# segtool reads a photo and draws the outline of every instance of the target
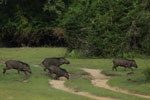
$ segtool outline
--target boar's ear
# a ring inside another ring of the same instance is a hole
[[[24,69],[30,68],[28,64],[23,65],[24,67]]]
[[[61,58],[56,58],[59,60],[61,60]]]
[[[25,64],[26,67],[29,67],[29,64]]]
[[[62,59],[66,59],[63,57],[59,58]]]
[[[60,60],[65,60],[65,58],[64,57],[60,57]]]

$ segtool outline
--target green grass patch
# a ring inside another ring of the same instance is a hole
[[[148,99],[147,99],[139,97],[134,96],[121,93],[117,92],[116,92],[102,88],[96,87],[92,85],[89,79],[77,78],[72,79],[68,80],[65,84],[67,87],[74,88],[79,91],[83,91],[91,93],[95,95],[100,96],[108,97],[117,98],[123,100],[129,100],[130,97],[130,100],[150,100]]]
[[[0,69],[0,100],[94,100],[92,99],[81,96],[79,96],[63,91],[52,88],[50,84],[49,85],[49,80],[51,80],[51,78],[46,74],[48,73],[44,72],[42,67],[37,67],[36,64],[38,64],[46,57],[56,57],[63,56],[64,52],[65,54],[65,49],[61,48],[8,48],[1,48],[0,51],[0,60],[1,64]],[[18,74],[16,70],[8,70],[3,76],[2,71],[4,70],[2,70],[4,66],[3,63],[4,62],[9,59],[14,59],[24,61],[30,64],[33,73],[31,76],[25,77],[23,73]],[[26,81],[22,79],[28,78],[28,80]]]
[[[0,75],[0,100],[35,100],[93,100],[88,98],[80,96],[77,96],[73,94],[59,90],[52,88],[49,83],[50,77],[44,72],[43,72],[42,68],[38,68],[38,67],[31,66],[32,70],[33,70],[33,74],[28,78],[27,82],[23,81],[23,80],[25,77],[23,73],[20,73],[20,75],[17,74],[17,71],[13,70],[9,70],[5,75],[1,74]],[[1,70],[0,73],[2,73]]]
[[[64,56],[66,49],[64,48],[0,48],[0,64],[3,64],[6,60],[13,59],[24,61],[30,64],[30,63],[33,64],[40,64],[44,58],[49,57],[60,57]]]
[[[122,72],[122,76],[113,78],[107,83],[112,86],[116,86],[121,88],[129,90],[133,92],[147,95],[150,95],[150,82],[146,80],[146,79],[143,73],[143,69],[144,71],[150,63],[150,60],[148,59],[136,59],[136,61],[139,67],[138,69],[135,69],[132,71],[128,69],[128,71],[121,71],[121,69],[118,71],[114,73]],[[127,72],[128,73],[130,72],[134,72],[134,74],[129,76],[127,76]],[[107,72],[107,70],[103,70],[106,72]]]
[[[150,59],[142,59],[136,58],[138,59],[135,59],[137,63],[138,67],[137,69],[135,68],[133,68],[133,71],[129,69],[126,70],[128,71],[124,71],[124,68],[120,67],[118,67],[118,71],[112,71],[112,65],[113,67],[112,59],[70,59],[72,63],[70,66],[75,67],[81,68],[82,67],[94,69],[99,69],[103,71],[103,73],[108,74],[106,75],[110,75],[112,76],[112,80],[109,81],[108,84],[115,87],[115,86],[118,87],[129,90],[136,93],[142,93],[140,94],[150,95],[150,91],[149,86],[150,88],[150,83],[147,81],[146,80],[144,74],[142,73],[145,68],[147,68],[148,65],[150,65]],[[127,72],[128,74],[129,72],[133,72],[135,73],[131,76],[127,76]],[[128,81],[129,77],[132,81]]]
[[[44,58],[49,57],[59,57],[64,56],[66,49],[64,48],[1,48],[0,51],[0,100],[10,100],[8,99],[17,100],[70,100],[92,100],[81,96],[77,96],[63,91],[52,88],[48,83],[50,79],[50,77],[44,72],[42,67],[37,67],[36,65],[40,64]],[[87,73],[79,69],[81,68],[85,68],[100,69],[104,71],[102,72],[108,75],[113,75],[112,79],[107,83],[110,85],[116,87],[118,87],[132,91],[136,93],[146,94],[149,95],[150,93],[150,83],[148,83],[145,79],[144,74],[142,73],[144,69],[148,67],[150,64],[150,59],[146,59],[142,58],[142,59],[137,58],[136,61],[139,68],[133,70],[134,74],[135,75],[129,76],[125,75],[130,72],[132,71],[130,69],[124,72],[124,68],[118,68],[118,71],[112,71],[112,59],[78,59],[66,58],[72,63],[68,65],[63,65],[62,68],[65,68],[70,73],[74,75],[80,75],[77,77],[73,77],[66,82],[65,84],[70,87],[75,88],[82,91],[86,91],[99,96],[105,96],[114,98],[118,98],[124,100],[148,100],[143,98],[127,95],[122,93],[116,92],[101,88],[95,87],[90,83],[90,78],[84,78],[79,76],[87,75]],[[29,78],[27,82],[23,81],[23,78],[25,78],[23,73],[17,74],[17,70],[8,70],[4,76],[2,73],[4,65],[4,62],[10,59],[14,59],[26,62],[30,64],[33,73]],[[129,78],[134,81],[128,81]]]

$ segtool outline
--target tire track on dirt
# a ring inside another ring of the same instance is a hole
[[[126,93],[124,94],[132,95],[144,98],[150,98],[150,96],[139,94],[131,92],[127,90],[122,89],[117,87],[112,87],[107,84],[107,83],[111,77],[105,75],[101,73],[101,70],[94,69],[82,68],[80,69],[82,70],[89,73],[89,75],[90,73],[93,78],[91,81],[93,85],[99,87],[111,90],[117,92]]]
[[[80,92],[70,88],[67,88],[64,84],[65,81],[59,80],[52,80],[49,82],[52,86],[52,87],[57,89],[65,91],[70,93],[79,95],[83,96],[94,99],[99,100],[120,100],[118,99],[109,98],[105,97],[101,97],[93,95],[87,92]]]

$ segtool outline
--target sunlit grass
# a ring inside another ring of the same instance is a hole
[[[89,100],[86,98],[81,96],[77,96],[60,90],[55,89],[50,86],[48,82],[51,78],[44,72],[42,67],[38,66],[37,65],[41,63],[44,58],[49,57],[59,57],[64,56],[66,49],[64,48],[0,48],[0,100],[54,100]],[[124,100],[147,100],[137,97],[128,95],[121,93],[115,92],[101,88],[94,87],[90,82],[90,78],[85,78],[85,79],[81,77],[80,76],[87,74],[83,71],[79,69],[84,67],[103,70],[103,72],[112,75],[114,75],[112,79],[107,83],[111,85],[111,86],[115,86],[120,87],[124,89],[127,89],[134,92],[144,94],[150,94],[150,84],[146,82],[142,73],[143,69],[150,65],[150,59],[141,59],[137,58],[136,61],[139,67],[138,69],[133,69],[134,75],[130,77],[132,81],[133,80],[137,82],[130,81],[126,80],[129,78],[126,74],[132,70],[128,69],[126,72],[122,67],[118,68],[118,71],[112,71],[112,59],[75,59],[67,58],[71,63],[71,64],[61,66],[64,68],[70,73],[75,75],[79,75],[79,77],[69,79],[66,83],[67,87],[72,87],[82,91],[86,91],[99,96],[105,96],[114,98],[118,98]],[[23,61],[29,64],[30,64],[33,73],[29,78],[27,82],[22,80],[25,78],[25,77],[23,73],[17,74],[17,70],[8,70],[5,75],[2,74],[2,70],[4,66],[4,62],[10,59],[14,59]]]
[[[23,61],[33,64],[37,64],[41,63],[44,58],[49,57],[60,57],[64,56],[64,54],[66,50],[65,48],[0,48],[0,64],[2,64],[5,60],[14,59]]]
[[[99,96],[109,97],[116,98],[123,100],[148,100],[150,99],[145,99],[140,97],[132,96],[134,95],[129,95],[122,93],[116,92],[102,88],[96,87],[91,84],[90,80],[85,78],[86,79],[80,78],[76,78],[69,80],[64,84],[69,87],[74,88],[79,91],[85,91],[93,94]]]
[[[52,88],[50,84],[49,83],[50,77],[44,72],[42,67],[37,67],[36,64],[38,64],[46,57],[51,57],[55,56],[56,57],[63,56],[65,49],[61,48],[3,48],[1,49],[0,50],[0,61],[3,62],[6,60],[10,59],[14,59],[24,61],[30,64],[33,73],[31,76],[27,76],[29,77],[27,81],[22,79],[28,78],[26,77],[25,77],[23,73],[17,74],[17,71],[15,70],[8,70],[3,76],[2,72],[2,68],[4,67],[3,63],[1,63],[0,70],[0,100],[93,100],[82,96],[79,96],[63,91]]]
[[[103,73],[105,73],[109,75],[112,75],[112,79],[108,82],[109,85],[118,87],[129,90],[133,92],[138,93],[149,95],[150,95],[150,83],[145,81],[145,78],[142,72],[146,67],[150,65],[150,59],[141,59],[137,58],[136,61],[138,65],[138,68],[133,68],[133,71],[129,69],[126,70],[128,71],[124,71],[124,68],[120,67],[118,67],[118,71],[112,71],[112,65],[113,67],[112,59],[76,59],[72,60],[72,65],[70,66],[75,67],[80,67],[78,68],[83,67],[90,68],[99,69],[103,71]],[[127,76],[127,72],[128,74],[129,72],[133,72],[135,73],[131,76]],[[128,81],[129,77],[131,80],[132,81]]]

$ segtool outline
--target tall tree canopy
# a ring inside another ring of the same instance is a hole
[[[150,54],[150,44],[149,46],[150,38],[150,0],[0,0],[0,46],[12,47],[21,46],[67,46],[69,51],[76,49],[81,51],[84,56],[115,56],[127,52],[133,52],[146,54]]]

